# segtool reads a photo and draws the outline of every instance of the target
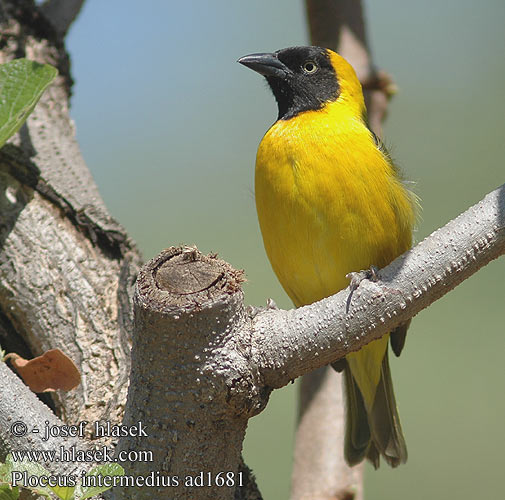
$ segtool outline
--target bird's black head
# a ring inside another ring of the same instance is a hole
[[[327,49],[311,46],[306,47],[294,47],[283,49],[273,53],[263,53],[247,55],[237,61],[265,76],[277,101],[279,110],[279,119],[287,120],[305,111],[321,109],[326,102],[337,100],[340,91],[336,73],[331,61]]]

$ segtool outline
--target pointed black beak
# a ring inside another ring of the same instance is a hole
[[[257,54],[252,54],[242,57],[236,61],[247,67],[267,77],[273,77],[284,78],[291,72],[287,66],[279,60],[276,54],[272,53],[255,53]]]

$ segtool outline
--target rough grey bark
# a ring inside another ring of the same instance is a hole
[[[66,393],[56,392],[53,399],[59,414],[76,420],[120,419],[125,398],[129,361],[128,355],[131,320],[130,297],[140,260],[138,252],[121,227],[109,215],[80,153],[75,137],[75,130],[67,112],[71,80],[68,71],[68,58],[58,36],[29,0],[15,2],[1,1],[0,26],[6,44],[0,54],[0,62],[23,56],[56,66],[61,74],[46,92],[22,129],[0,152],[0,191],[4,194],[0,199],[0,309],[3,319],[16,333],[16,341],[24,344],[34,356],[52,348],[59,348],[73,359],[81,371],[82,383],[77,390]],[[2,347],[9,348],[10,335]],[[119,386],[117,393],[110,388]]]
[[[60,36],[64,36],[77,16],[85,0],[46,0],[40,7],[42,13],[50,22]]]
[[[135,424],[139,419],[146,423],[148,438],[121,438],[118,450],[149,449],[154,453],[153,463],[126,463],[128,475],[141,478],[153,469],[178,480],[177,485],[156,492],[156,498],[233,498],[234,491],[217,486],[191,489],[180,488],[186,477],[210,473],[213,479],[221,472],[235,474],[247,420],[265,407],[272,389],[282,387],[296,378],[323,367],[387,333],[447,293],[490,261],[505,253],[505,184],[377,273],[378,282],[364,281],[352,295],[349,288],[311,305],[287,311],[267,308],[245,315],[239,274],[215,257],[204,257],[195,248],[173,248],[164,252],[143,267],[137,282],[131,383],[124,422]],[[320,385],[324,390],[303,392],[314,404],[303,401],[310,419],[323,418],[328,426],[343,425],[332,392],[338,385],[338,380],[320,371],[308,381]],[[338,454],[334,447],[340,438],[338,433],[331,435],[333,447],[325,446],[322,433],[304,444],[307,456],[313,459],[312,472],[331,477],[337,463],[330,453]],[[352,470],[343,487],[332,490],[333,498],[353,498],[361,492],[360,481],[352,483]],[[327,489],[314,492],[309,483],[296,485],[298,498],[329,498]],[[149,498],[153,491],[122,490],[116,493],[117,498]]]
[[[14,450],[35,450],[57,451],[61,445],[68,451],[73,447],[77,450],[85,449],[83,441],[73,437],[55,438],[51,437],[46,431],[46,421],[48,427],[61,426],[63,422],[58,419],[50,409],[41,404],[36,395],[27,390],[22,382],[4,363],[0,362],[0,379],[5,382],[0,385],[0,402],[8,402],[10,412],[0,411],[0,458]],[[42,462],[45,469],[54,474],[80,474],[83,464],[59,461]],[[26,425],[26,433],[23,433],[22,424]]]
[[[58,78],[45,93],[27,123],[0,153],[0,341],[3,348],[30,357],[57,346],[75,361],[82,373],[82,385],[70,393],[58,392],[44,398],[66,422],[107,420],[113,423],[121,422],[126,395],[129,371],[133,287],[140,263],[140,254],[119,224],[110,217],[79,151],[73,125],[67,112],[71,86],[68,58],[61,38],[78,11],[77,2],[48,2],[39,10],[31,0],[1,0],[0,5],[1,63],[21,56],[56,66],[60,72]],[[48,411],[24,386],[17,384],[17,403],[29,406],[32,411],[25,413],[30,425],[42,427]],[[259,499],[252,475],[243,462],[239,461],[244,477],[244,488],[237,492],[237,498]],[[21,444],[3,426],[0,438],[2,455]],[[0,415],[9,416],[14,402],[7,397],[0,399]],[[1,379],[2,388],[10,389],[11,378]],[[68,445],[64,440],[54,439],[54,447]],[[44,448],[32,441],[32,448]],[[70,17],[68,7],[74,10]]]
[[[378,282],[364,280],[351,296],[349,288],[316,303],[288,311],[267,311],[254,320],[253,356],[265,382],[269,387],[276,388],[288,384],[291,380],[312,370],[326,365],[360,348],[394,329],[443,296],[488,263],[505,253],[505,183],[462,214],[439,229],[378,272]],[[268,332],[279,332],[270,336]]]
[[[250,348],[249,331],[241,287],[242,274],[217,258],[203,256],[194,248],[173,248],[162,253],[143,268],[138,278],[134,303],[135,327],[130,385],[124,423],[131,426],[141,420],[149,433],[148,437],[127,437],[120,440],[117,451],[147,449],[154,453],[154,462],[126,464],[126,473],[146,477],[153,469],[172,479],[172,487],[116,490],[116,498],[176,499],[180,498],[225,499],[234,497],[235,485],[244,481],[238,470],[241,450],[248,419],[262,409],[266,402],[259,391],[260,386],[246,356]],[[196,478],[203,473],[205,487],[189,486],[189,476]]]

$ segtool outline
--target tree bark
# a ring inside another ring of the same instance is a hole
[[[350,288],[313,304],[288,311],[265,308],[246,315],[240,288],[241,275],[214,257],[204,257],[195,248],[171,248],[144,266],[139,276],[135,298],[135,327],[132,354],[132,373],[125,422],[134,425],[140,417],[150,432],[145,438],[125,437],[119,443],[119,450],[140,449],[147,444],[155,456],[150,464],[136,462],[125,464],[130,477],[145,477],[150,469],[177,479],[177,485],[157,491],[157,498],[185,498],[189,490],[191,498],[232,498],[234,493],[214,483],[207,489],[186,489],[186,477],[194,479],[201,473],[212,480],[225,473],[237,482],[237,463],[247,420],[265,407],[271,391],[349,354],[387,333],[447,293],[490,261],[505,253],[505,184],[381,270],[377,282],[365,281],[352,294]],[[330,434],[313,434],[314,440],[303,442],[305,454],[315,462],[310,467],[325,483],[325,488],[316,492],[303,478],[295,485],[298,498],[330,498],[327,478],[337,478],[332,491],[333,498],[352,498],[362,493],[360,484],[334,447],[340,444],[340,433]],[[333,391],[339,386],[337,378],[321,370],[303,382],[317,384],[319,391],[304,391],[304,407],[308,420],[322,419],[325,425],[342,428],[342,407],[335,402]],[[128,490],[117,491],[118,498],[148,498],[151,492]],[[333,476],[336,468],[347,475]]]
[[[115,498],[175,498],[230,499],[234,497],[235,486],[243,484],[244,474],[239,472],[240,455],[248,419],[266,405],[265,395],[257,391],[259,385],[245,356],[249,347],[245,337],[247,319],[241,287],[242,274],[218,258],[202,256],[195,248],[173,248],[162,253],[143,268],[138,278],[134,303],[135,317],[135,332],[132,353],[132,370],[124,423],[131,426],[141,421],[149,433],[148,437],[126,437],[120,440],[118,451],[148,449],[154,454],[152,462],[126,464],[126,472],[137,476],[147,476],[154,469],[171,481],[170,487],[125,489],[117,490]]]
[[[57,34],[29,0],[16,1],[2,1],[0,27],[5,44],[0,54],[0,63],[23,56],[42,63],[50,63],[58,68],[59,76],[47,90],[21,130],[0,152],[0,191],[5,194],[0,200],[0,309],[5,322],[16,332],[14,344],[24,344],[27,351],[36,356],[51,348],[59,348],[74,360],[82,374],[82,384],[75,390],[67,393],[55,392],[53,398],[58,414],[76,420],[120,419],[126,395],[126,385],[129,369],[129,339],[131,335],[131,297],[135,275],[140,263],[140,254],[119,224],[110,217],[80,153],[75,137],[75,130],[68,113],[71,79],[68,70],[68,57]],[[2,347],[9,349],[11,334]],[[117,393],[111,389],[119,386]]]
[[[0,215],[0,342],[7,352],[17,352],[28,358],[57,347],[70,356],[78,366],[82,376],[82,384],[75,391],[41,396],[66,422],[95,421],[121,422],[125,403],[130,365],[129,355],[132,324],[132,300],[134,284],[141,260],[140,253],[119,224],[110,217],[79,151],[68,109],[72,80],[62,38],[82,5],[81,1],[48,1],[39,8],[30,0],[1,0],[0,5],[1,63],[20,57],[54,65],[59,71],[59,77],[44,94],[28,121],[0,152]],[[18,401],[33,405],[29,425],[44,426],[47,408],[18,386]],[[251,473],[240,459],[244,487],[237,494],[237,498],[260,499]],[[10,449],[19,447],[19,441],[2,426],[0,461]],[[7,397],[0,401],[0,415],[9,416],[11,401]],[[54,439],[53,446],[67,446],[65,440]],[[83,448],[97,442],[78,442]],[[13,377],[0,382],[7,387]],[[55,420],[55,425],[61,425],[63,421]],[[31,448],[39,446],[35,440]]]
[[[49,408],[40,403],[35,394],[25,388],[22,382],[4,363],[0,362],[0,377],[2,381],[0,385],[0,457],[4,457],[12,451],[29,450],[42,450],[50,452],[59,450],[60,446],[69,451],[73,447],[77,450],[86,449],[85,442],[77,438],[70,436],[53,438],[46,429],[57,427],[63,424]],[[78,475],[87,468],[84,464],[52,460],[41,463],[48,471],[54,474],[73,474]]]

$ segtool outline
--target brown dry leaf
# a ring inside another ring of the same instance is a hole
[[[80,381],[80,374],[76,366],[72,360],[59,349],[52,349],[39,356],[30,360],[26,360],[17,354],[13,353],[7,354],[4,359],[10,359],[11,363],[26,384],[32,391],[37,393],[54,391],[60,389],[64,391],[69,391],[79,385]]]

